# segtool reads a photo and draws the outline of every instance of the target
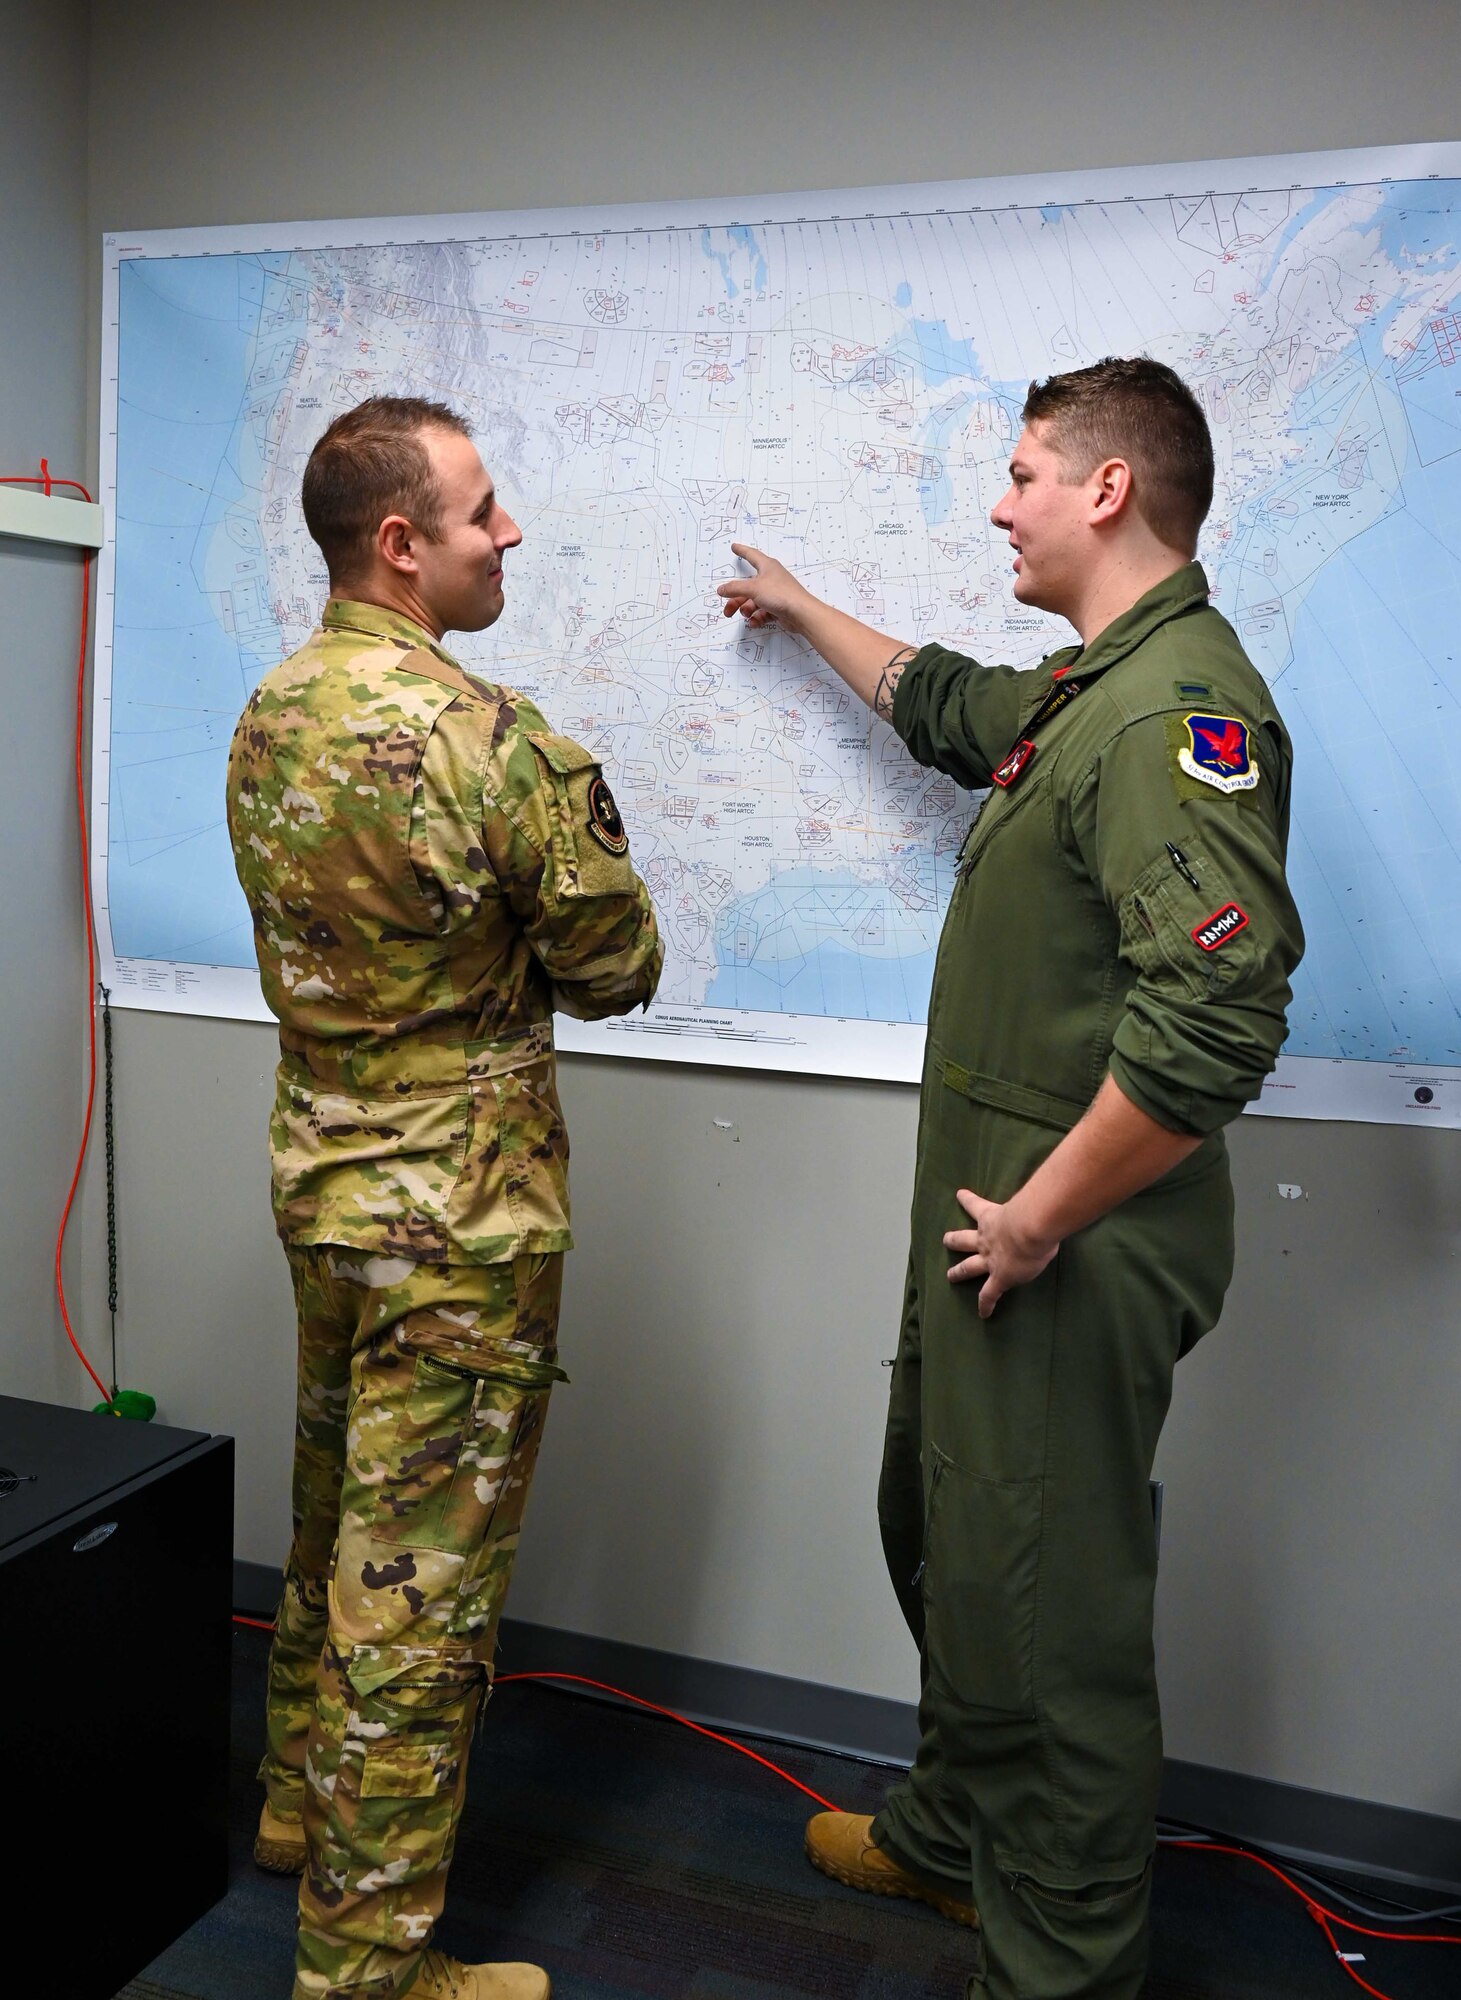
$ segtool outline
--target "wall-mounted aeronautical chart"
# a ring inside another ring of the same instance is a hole
[[[668,941],[659,1002],[632,1022],[560,1023],[564,1048],[902,1080],[918,1076],[934,951],[973,797],[916,764],[800,641],[723,621],[713,585],[734,572],[733,538],[779,555],[819,594],[897,637],[1029,666],[1072,635],[1013,600],[1006,537],[991,527],[1029,380],[1112,354],[1146,352],[1176,368],[1203,402],[1217,448],[1217,498],[1199,548],[1219,606],[1276,692],[1296,747],[1291,875],[1308,935],[1284,1056],[1257,1109],[1289,1114],[1461,1125],[1461,147],[1411,147],[1062,176],[615,208],[113,234],[105,242],[102,493],[113,528],[99,595],[93,861],[106,980],[121,1005],[266,1019],[222,814],[226,746],[248,692],[318,621],[327,579],[298,507],[303,462],[330,417],[373,393],[439,395],[465,413],[525,539],[507,559],[507,611],[490,633],[446,639],[470,671],[524,691],[603,759]]]

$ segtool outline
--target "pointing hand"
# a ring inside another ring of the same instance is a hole
[[[739,611],[752,628],[775,623],[792,633],[800,630],[798,614],[802,607],[817,602],[783,564],[749,545],[732,543],[732,552],[753,569],[750,576],[733,578],[716,586],[717,594],[724,600],[723,615],[729,618]]]

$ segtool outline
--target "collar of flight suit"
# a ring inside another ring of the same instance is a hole
[[[1104,628],[1087,648],[1068,648],[1052,656],[1050,673],[1035,675],[1036,684],[1025,704],[1025,715],[1033,714],[1059,677],[1072,676],[1083,684],[1119,663],[1164,624],[1195,607],[1207,604],[1211,590],[1202,565],[1193,560],[1162,580]]]
[[[321,621],[323,629],[354,632],[399,648],[402,656],[395,669],[418,673],[449,686],[481,692],[480,687],[459,663],[426,629],[402,614],[384,606],[333,597],[327,602]]]

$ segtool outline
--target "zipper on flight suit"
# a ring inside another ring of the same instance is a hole
[[[925,1512],[920,1560],[912,1577],[910,1587],[917,1588],[921,1585],[927,1566],[932,1524],[933,1505],[937,1487],[944,1468],[944,1462],[941,1456],[936,1455]]]
[[[1006,755],[992,770],[992,784],[1007,793],[1013,791],[1034,758],[1038,748],[1037,734],[1048,721],[1075,700],[1090,683],[1084,678],[1055,680]],[[971,863],[969,848],[973,833],[990,800],[990,793],[971,822],[957,856],[955,874],[956,881],[966,873]]]

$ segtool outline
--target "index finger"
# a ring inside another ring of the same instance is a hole
[[[732,542],[731,549],[733,554],[752,565],[757,572],[769,560],[762,551],[749,545]]]

